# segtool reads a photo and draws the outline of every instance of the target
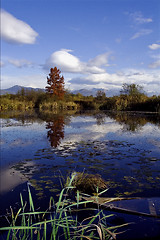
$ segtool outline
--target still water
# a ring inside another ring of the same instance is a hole
[[[60,178],[65,180],[73,171],[95,174],[100,174],[103,179],[107,181],[109,189],[104,196],[111,197],[123,196],[132,197],[140,197],[148,199],[155,199],[159,202],[157,211],[160,211],[160,116],[155,114],[96,112],[69,112],[65,113],[49,112],[38,113],[34,112],[22,113],[9,112],[1,115],[1,179],[0,183],[1,199],[1,215],[5,214],[11,205],[15,208],[19,206],[19,196],[20,192],[27,197],[27,184],[30,185],[35,204],[43,209],[47,209],[50,196],[56,197],[61,188],[60,183]],[[160,235],[157,227],[154,231],[156,236]],[[148,226],[153,226],[150,221]]]

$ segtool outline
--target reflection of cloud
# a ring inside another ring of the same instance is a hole
[[[73,145],[71,143],[71,148],[77,147],[74,144],[75,143],[83,141],[90,141],[92,138],[92,141],[106,139],[108,134],[113,133],[119,133],[120,130],[121,132],[122,127],[120,124],[113,121],[106,119],[108,118],[105,119],[103,124],[99,125],[95,124],[96,123],[92,120],[94,119],[89,117],[87,118],[84,119],[86,120],[79,118],[73,120],[75,121],[71,123],[73,124],[69,127],[69,131],[68,134],[65,135],[65,137],[60,146],[60,149],[64,145],[69,142],[73,143]],[[67,133],[67,128],[66,131]]]
[[[160,140],[156,140],[152,139],[151,141],[149,138],[148,142],[149,142],[155,146],[159,148],[159,152],[160,150]]]
[[[25,141],[21,139],[17,139],[13,141],[10,145],[11,147],[18,146],[23,146],[21,145],[26,146],[30,145],[34,142],[27,140],[29,141]]]
[[[38,35],[28,24],[14,17],[14,16],[3,10],[1,10],[1,35],[4,40],[11,43],[16,43],[31,44],[35,43],[36,38]]]
[[[7,192],[11,190],[20,184],[21,184],[27,181],[27,178],[18,171],[11,169],[7,169],[9,168],[1,170],[0,175],[0,192],[1,194]]]

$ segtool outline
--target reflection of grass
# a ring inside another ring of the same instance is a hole
[[[68,183],[68,187],[62,189],[59,196],[57,203],[55,203],[53,197],[50,198],[49,207],[48,211],[39,212],[41,211],[36,211],[33,202],[29,186],[28,188],[29,200],[29,205],[30,207],[28,212],[26,212],[26,204],[23,200],[22,195],[20,195],[21,201],[21,207],[16,214],[11,207],[11,223],[9,227],[2,227],[0,230],[7,231],[7,239],[44,239],[42,240],[51,239],[55,239],[53,240],[62,239],[116,239],[116,235],[115,230],[119,227],[127,225],[107,227],[107,219],[110,215],[105,216],[104,212],[98,208],[96,211],[97,213],[90,217],[85,218],[81,221],[78,220],[78,212],[84,210],[89,210],[86,208],[80,209],[84,204],[88,204],[93,202],[93,200],[85,201],[80,200],[79,190],[76,194],[76,202],[73,201],[68,197],[70,189],[72,189],[72,182],[74,179],[73,175]],[[77,213],[76,215],[75,210]]]

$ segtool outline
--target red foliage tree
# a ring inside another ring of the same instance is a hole
[[[46,86],[46,91],[53,96],[55,96],[59,99],[63,99],[64,97],[65,92],[64,85],[64,78],[65,77],[61,76],[60,77],[61,71],[55,67],[50,69],[49,77],[47,77],[47,84],[50,86]]]

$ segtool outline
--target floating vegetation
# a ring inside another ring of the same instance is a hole
[[[121,196],[125,195],[138,196],[143,196],[148,190],[152,189],[152,192],[159,188],[160,188],[159,175],[159,169],[152,171],[152,164],[157,163],[160,159],[151,156],[149,151],[138,148],[133,144],[123,141],[93,141],[89,141],[85,141],[70,143],[72,142],[67,142],[56,148],[47,148],[39,149],[35,154],[36,158],[31,159],[27,159],[19,163],[15,164],[12,168],[24,175],[34,186],[37,192],[40,191],[57,192],[60,187],[57,182],[59,178],[59,168],[63,176],[74,171],[77,172],[77,178],[78,180],[76,184],[78,189],[80,190],[81,182],[90,179],[86,176],[92,176],[91,181],[97,181],[99,175],[107,185],[113,189],[109,191],[110,196]],[[93,190],[85,188],[83,192],[91,191],[95,193],[95,186]],[[33,184],[31,179],[36,179],[37,182]],[[81,174],[84,170],[85,168],[85,174],[80,178]]]
[[[71,180],[73,177],[72,186],[76,189],[74,190],[79,190],[81,192],[89,194],[98,192],[97,191],[97,189],[102,190],[108,188],[107,183],[99,174],[93,175],[95,174],[90,174],[82,172],[73,172],[71,175]],[[70,183],[70,177],[68,177],[66,183],[66,187],[68,184],[69,181]]]

